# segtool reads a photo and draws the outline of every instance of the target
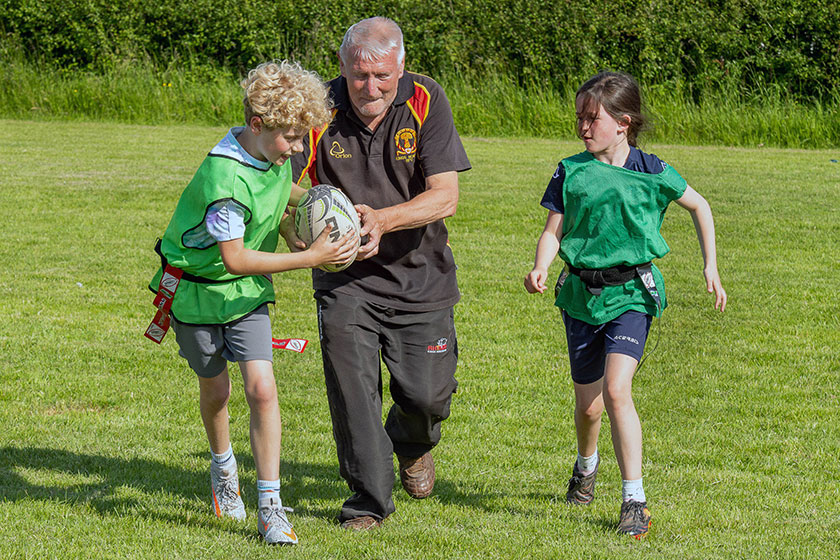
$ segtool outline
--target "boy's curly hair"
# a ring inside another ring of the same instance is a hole
[[[248,73],[248,77],[239,82],[243,90],[244,111],[246,123],[254,116],[259,116],[266,127],[273,129],[280,128],[309,129],[318,127],[330,122],[332,104],[326,87],[315,73],[302,68],[299,63],[282,60],[262,63]]]

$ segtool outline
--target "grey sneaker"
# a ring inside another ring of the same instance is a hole
[[[239,484],[236,463],[234,462],[232,467],[223,468],[211,460],[210,474],[211,478],[211,493],[213,501],[214,511],[217,517],[229,517],[238,520],[244,520],[246,516],[245,507],[240,495]]]
[[[286,508],[281,508],[278,498],[264,498],[260,500],[258,518],[258,530],[261,537],[269,544],[293,545],[298,543],[298,539],[292,526],[286,516]]]
[[[600,463],[600,457],[599,455],[595,468],[592,473],[585,475],[582,474],[577,465],[577,460],[574,465],[572,477],[569,481],[566,497],[567,503],[575,505],[587,505],[594,499],[594,488],[597,475],[598,467]]]

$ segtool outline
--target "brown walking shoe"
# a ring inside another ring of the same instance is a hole
[[[646,536],[651,526],[651,516],[650,512],[646,506],[646,502],[641,502],[630,500],[622,503],[620,514],[620,520],[618,528],[618,532],[628,535],[640,540]]]
[[[583,475],[577,465],[576,460],[573,467],[573,474],[569,482],[566,497],[567,503],[574,505],[588,505],[594,498],[594,490],[598,469],[600,462],[600,456],[599,456],[594,470],[589,475]]]
[[[420,457],[416,458],[408,458],[397,455],[399,466],[400,479],[403,487],[412,498],[421,499],[428,497],[432,493],[435,481],[435,468],[433,459],[429,451]]]
[[[381,526],[382,521],[372,516],[361,516],[349,519],[341,523],[340,528],[353,531],[363,531],[377,528]]]

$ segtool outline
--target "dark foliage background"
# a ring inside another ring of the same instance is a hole
[[[522,85],[561,87],[578,83],[602,67],[629,71],[646,84],[668,84],[696,100],[707,91],[734,86],[747,95],[773,86],[800,100],[818,100],[840,89],[840,7],[837,0],[501,0],[364,0],[285,2],[273,0],[184,0],[164,3],[132,0],[0,0],[0,39],[34,59],[51,62],[67,70],[101,71],[112,65],[143,58],[163,67],[178,65],[200,72],[209,69],[239,73],[268,58],[294,58],[328,78],[337,72],[335,53],[347,25],[369,15],[386,15],[396,20],[404,30],[410,69],[437,76],[462,76],[479,79],[488,72],[510,76]]]

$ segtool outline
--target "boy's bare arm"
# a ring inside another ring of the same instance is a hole
[[[231,274],[242,276],[247,275],[269,274],[304,268],[312,268],[325,264],[343,264],[354,256],[356,245],[355,232],[349,232],[334,242],[330,242],[328,235],[331,228],[329,225],[307,250],[289,253],[271,253],[244,248],[243,238],[218,243],[221,257],[227,271]]]

